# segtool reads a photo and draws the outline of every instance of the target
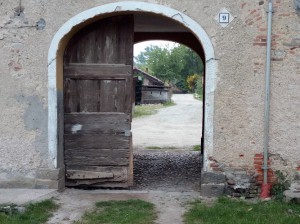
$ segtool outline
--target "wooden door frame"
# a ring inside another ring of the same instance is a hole
[[[48,53],[48,134],[49,168],[64,169],[63,154],[63,65],[63,54],[67,44],[73,35],[79,30],[89,24],[100,19],[116,15],[121,15],[127,13],[142,12],[155,14],[164,16],[179,23],[191,31],[201,44],[205,54],[205,73],[206,77],[205,82],[205,112],[204,123],[205,127],[204,134],[204,171],[210,171],[209,162],[208,157],[213,156],[214,114],[214,95],[216,82],[217,70],[218,65],[216,60],[212,43],[209,37],[203,28],[191,18],[181,12],[168,7],[156,4],[141,2],[134,2],[120,2],[108,4],[89,9],[73,17],[62,26],[53,37]]]

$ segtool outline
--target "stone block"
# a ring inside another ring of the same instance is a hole
[[[294,180],[296,181],[300,181],[300,172],[296,172],[294,176]]]
[[[300,203],[300,192],[294,192],[291,190],[287,190],[285,192],[284,190],[285,201],[287,202],[289,202],[294,201],[292,202]]]
[[[201,177],[201,184],[224,184],[226,181],[225,175],[223,173],[211,172],[202,172]]]
[[[29,188],[34,188],[34,179],[26,178],[17,178],[19,179],[9,180],[0,180],[0,188]]]
[[[225,188],[225,184],[224,183],[222,184],[202,184],[201,186],[201,190],[200,192],[201,196],[206,197],[219,197],[223,195],[224,195]]]
[[[42,179],[36,179],[35,184],[35,188],[38,189],[57,189],[59,191],[63,191],[65,187],[65,185],[64,178],[62,178],[58,180]]]
[[[56,180],[58,180],[64,177],[65,171],[65,169],[64,168],[52,169],[45,168],[41,168],[36,171],[36,178],[39,179]]]

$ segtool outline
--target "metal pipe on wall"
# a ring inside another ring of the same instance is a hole
[[[272,34],[272,20],[273,8],[273,4],[272,0],[269,0],[268,5],[268,24],[267,31],[267,52],[265,80],[265,99],[264,120],[264,162],[263,166],[264,174],[264,184],[268,184],[268,175],[267,177],[268,171],[268,155],[269,135],[269,131],[270,111],[270,85],[271,65],[271,54]]]

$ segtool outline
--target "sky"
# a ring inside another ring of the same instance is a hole
[[[144,51],[144,50],[147,46],[154,45],[158,45],[159,47],[163,47],[167,44],[169,44],[170,47],[173,47],[175,43],[170,41],[162,41],[158,40],[160,41],[149,41],[141,42],[137,44],[134,45],[134,56],[137,56],[140,52]]]

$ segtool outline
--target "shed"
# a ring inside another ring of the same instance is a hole
[[[169,102],[171,99],[172,92],[170,87],[165,85],[163,81],[138,68],[134,67],[133,72],[133,73],[135,77],[135,88],[136,92],[135,99],[136,104],[152,104]]]

